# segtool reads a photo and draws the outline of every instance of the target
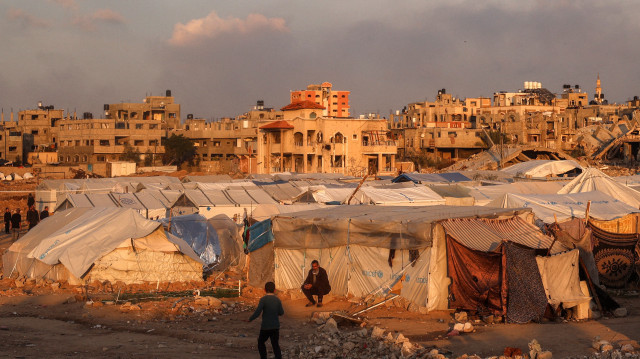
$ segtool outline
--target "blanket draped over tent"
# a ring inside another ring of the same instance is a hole
[[[454,309],[461,309],[482,312],[489,312],[502,316],[506,310],[503,295],[504,287],[502,257],[502,252],[483,252],[467,248],[448,235],[446,240],[448,273],[451,278],[449,308]]]
[[[593,254],[592,233],[591,229],[586,224],[584,220],[579,218],[574,218],[574,219],[559,223],[550,227],[550,229],[554,234],[559,242],[567,248],[572,249],[577,248],[580,253],[580,257],[585,265],[594,284],[599,285],[599,277]]]
[[[505,243],[506,249],[506,268],[508,288],[508,294],[507,317],[510,322],[519,323],[527,323],[533,320],[537,320],[541,319],[545,312],[547,304],[543,283],[538,269],[535,257],[535,250],[522,247],[510,242]]]
[[[547,297],[548,302],[553,308],[557,308],[561,304],[566,308],[570,308],[592,299],[588,296],[584,296],[580,287],[579,270],[579,250],[573,250],[571,251],[547,257],[536,257],[537,263]]]
[[[601,283],[608,287],[615,288],[623,288],[633,273],[635,268],[635,252],[638,241],[639,235],[634,233],[627,234],[607,232],[595,226],[591,226],[593,234],[593,252]]]

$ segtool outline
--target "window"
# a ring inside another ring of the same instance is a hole
[[[9,148],[9,152],[15,152],[17,149],[17,147],[15,146],[10,146]]]
[[[87,162],[88,158],[88,157],[87,155],[83,155],[82,157],[82,161],[85,162]]]
[[[220,147],[221,144],[220,141],[213,141],[213,146],[216,147]]]
[[[143,124],[136,124],[135,127],[137,129],[143,129]]]
[[[177,116],[177,114],[175,113],[169,113],[169,118],[176,118]]]
[[[109,146],[110,144],[109,145],[109,140],[100,140],[100,146]]]
[[[353,134],[353,140],[357,140],[357,134]]]
[[[38,130],[33,130],[32,129],[31,134],[36,135],[38,135]]]
[[[101,156],[97,156],[97,161],[100,162],[105,162],[105,160],[106,160],[104,155],[99,155]]]
[[[156,124],[150,124],[149,127],[150,130],[153,130],[158,128],[158,125]]]
[[[134,145],[137,146],[144,146],[144,140],[134,140]]]

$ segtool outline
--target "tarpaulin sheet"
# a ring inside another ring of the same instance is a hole
[[[508,289],[507,317],[510,322],[519,323],[527,323],[533,320],[538,320],[542,318],[545,312],[547,305],[547,301],[545,292],[541,277],[538,269],[535,254],[535,250],[521,247],[511,242],[505,243],[506,255],[506,269]]]
[[[539,271],[541,276],[548,302],[552,307],[556,308],[561,304],[567,309],[588,301],[592,298],[583,294],[580,287],[579,268],[579,250],[573,250],[571,251],[547,257],[536,257]]]
[[[501,170],[503,172],[508,173],[514,176],[521,176],[538,177],[557,176],[576,169],[582,169],[582,166],[575,161],[571,160],[533,160],[525,162],[518,163]]]
[[[635,270],[636,257],[635,253],[638,242],[639,235],[634,233],[623,234],[608,232],[597,227],[591,226],[592,232],[593,248],[593,253],[601,284],[611,288],[623,288]]]
[[[274,273],[276,288],[287,289],[296,289],[301,287],[311,267],[311,261],[318,260],[321,267],[325,269],[327,273],[331,287],[331,294],[338,295],[347,295],[347,283],[349,276],[349,262],[345,246],[333,248],[323,249],[295,250],[275,249],[275,269]]]
[[[490,253],[472,250],[464,246],[447,235],[447,248],[448,270],[451,279],[449,309],[461,309],[482,312],[489,312],[499,315],[503,315],[506,309],[503,300],[503,286],[507,286],[503,279],[502,252]]]
[[[83,276],[95,261],[118,246],[125,240],[131,238],[135,239],[143,237],[154,231],[160,224],[146,219],[132,209],[116,208],[91,208],[78,210],[83,211],[81,215],[67,223],[62,227],[41,240],[28,255],[29,258],[35,258],[49,265],[61,263],[75,276],[79,278]],[[52,217],[64,216],[66,211],[64,211]],[[29,240],[28,234],[22,240]],[[75,208],[67,211],[76,211]]]
[[[182,239],[189,244],[189,245],[203,261],[206,267],[210,266],[218,261],[222,254],[217,233],[214,227],[208,223],[206,218],[198,214],[191,214],[183,216],[177,216],[160,220],[165,226],[170,226],[170,233]]]
[[[272,230],[272,224],[270,219],[266,219],[266,220],[259,222],[254,223],[249,229],[249,236],[248,251],[252,252],[262,247],[268,243],[274,241],[274,236]]]

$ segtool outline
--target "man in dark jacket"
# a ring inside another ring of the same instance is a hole
[[[26,218],[29,225],[28,230],[30,230],[38,224],[39,220],[39,215],[35,208],[36,207],[32,205],[27,212]]]
[[[29,193],[28,195],[27,204],[27,208],[31,208],[31,206],[35,205],[35,199],[32,193]]]
[[[18,208],[11,218],[11,224],[13,236],[13,241],[15,241],[19,238],[22,218],[20,213],[20,209]]]
[[[11,223],[11,219],[12,215],[10,209],[8,208],[6,208],[6,210],[4,214],[5,229],[5,233],[8,234],[10,233]]]
[[[49,215],[50,215],[48,206],[45,206],[43,210],[40,214],[40,221],[44,220],[44,219],[49,217]]]
[[[313,295],[317,295],[318,299],[317,303],[317,307],[322,307],[322,300],[324,295],[328,294],[331,290],[326,270],[320,267],[318,260],[313,260],[311,264],[312,268],[308,273],[308,275],[301,288],[306,297],[308,298],[309,302],[306,307],[316,305],[316,301],[314,300]]]
[[[258,348],[261,359],[267,359],[267,352],[265,344],[266,340],[270,338],[275,358],[278,359],[282,359],[281,350],[279,344],[279,331],[280,325],[278,317],[284,314],[283,306],[279,298],[274,294],[275,290],[275,284],[272,282],[266,282],[265,287],[266,295],[260,299],[257,309],[251,316],[248,321],[250,322],[257,318],[262,312],[262,320],[260,333],[258,339]]]

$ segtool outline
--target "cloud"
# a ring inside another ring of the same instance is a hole
[[[49,22],[43,19],[41,19],[24,11],[25,10],[14,8],[10,8],[7,13],[7,19],[19,22],[24,26],[29,27],[45,28],[50,26]]]
[[[174,30],[172,36],[169,40],[170,44],[176,46],[185,46],[193,44],[203,40],[215,38],[224,34],[246,34],[261,31],[284,32],[288,32],[289,30],[283,18],[268,18],[261,14],[250,14],[244,19],[229,17],[224,19],[219,17],[215,11],[213,11],[205,17],[191,20],[187,24],[178,23],[174,26]]]
[[[62,7],[66,9],[70,9],[74,10],[78,8],[76,1],[74,0],[49,0],[49,2],[51,2],[61,6]]]
[[[73,21],[74,25],[88,31],[96,31],[96,24],[100,23],[117,24],[121,24],[126,21],[123,15],[117,12],[110,9],[99,9],[92,13],[86,15],[76,16]]]

